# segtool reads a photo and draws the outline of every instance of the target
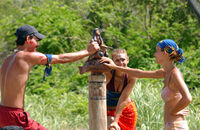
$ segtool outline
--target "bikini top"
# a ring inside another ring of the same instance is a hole
[[[180,97],[183,96],[179,93],[177,93],[172,90],[167,86],[166,86],[162,89],[161,94],[161,96],[164,101],[167,102]]]
[[[171,78],[171,72],[170,75],[168,82],[166,82],[167,84],[163,87],[161,92],[161,96],[165,103],[166,102],[167,102],[180,97],[182,96],[179,92],[175,92],[169,87],[169,83]]]
[[[127,86],[127,81],[128,77],[126,73],[124,76],[124,79],[122,91],[120,92],[115,91],[115,83],[114,85],[115,77],[115,70],[111,71],[112,75],[112,79],[110,81],[107,85],[106,87],[107,89],[107,106],[117,106],[118,101],[120,96],[121,96],[121,94],[126,86]]]

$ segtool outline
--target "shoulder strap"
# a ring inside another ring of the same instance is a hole
[[[115,90],[114,85],[115,71],[116,70],[111,70],[112,77],[108,84],[106,85],[108,90],[113,91],[114,93]]]
[[[126,74],[124,74],[124,78],[123,87],[121,93],[127,85],[128,83],[128,75]]]

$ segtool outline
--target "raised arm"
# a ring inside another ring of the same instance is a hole
[[[66,53],[58,55],[52,55],[52,60],[51,64],[64,63],[68,63],[76,61],[81,59],[85,57],[90,55],[90,54],[87,50],[83,50],[83,51],[74,52],[70,53]]]
[[[93,42],[94,43],[89,43],[88,46],[87,50],[78,51],[78,52],[67,53],[56,55],[52,55],[52,59],[50,63],[50,64],[65,63],[73,62],[81,59],[94,53],[98,50],[99,50],[99,45],[97,43]],[[27,60],[29,60],[32,65],[39,64],[39,65],[43,65],[47,64],[47,58],[44,54],[37,52],[27,52],[26,56]]]
[[[112,69],[117,69],[115,70],[121,71],[126,73],[130,76],[140,78],[164,78],[165,71],[162,69],[161,69],[154,71],[144,71],[139,69],[135,69],[127,67],[126,68],[118,66],[116,66]]]
[[[52,64],[61,63],[67,63],[76,61],[81,59],[94,53],[100,49],[98,44],[95,42],[91,42],[93,43],[89,43],[87,49],[87,50],[80,51],[76,52],[68,53],[57,55],[53,55],[52,58],[52,62],[51,62]]]
[[[161,69],[154,71],[144,71],[139,69],[135,69],[127,67],[122,67],[115,65],[113,61],[109,58],[107,58],[103,57],[100,62],[103,63],[105,63],[103,64],[112,69],[113,69],[127,73],[128,75],[133,77],[140,78],[164,78],[165,72],[163,69]]]
[[[183,109],[187,106],[188,106],[192,99],[192,97],[190,93],[186,84],[185,83],[180,71],[177,69],[176,71],[172,73],[172,79],[175,84],[177,87],[182,96],[182,98],[172,110],[171,113],[172,115],[176,115],[178,114],[177,112],[181,111]]]

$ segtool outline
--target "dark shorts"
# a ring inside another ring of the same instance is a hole
[[[31,118],[30,120],[29,114],[28,112],[24,112],[24,110],[19,108],[14,108],[2,106],[0,104],[0,128],[7,126],[20,126],[24,128],[24,130],[46,130],[46,128],[41,125],[33,120]]]

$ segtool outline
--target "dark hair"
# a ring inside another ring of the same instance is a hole
[[[26,40],[26,37],[17,37],[16,41],[16,45],[19,46],[23,46]],[[29,38],[32,39],[34,35],[32,34],[31,34],[27,36],[31,37]]]

